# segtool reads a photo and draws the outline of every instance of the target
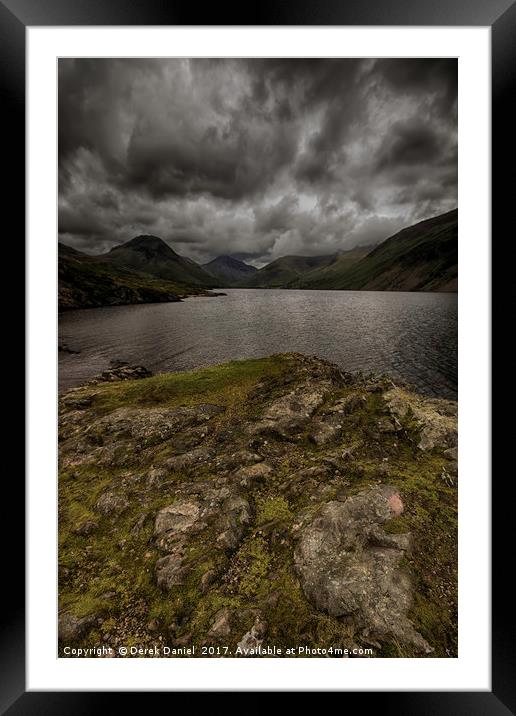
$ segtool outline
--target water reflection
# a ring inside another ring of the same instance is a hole
[[[454,398],[457,392],[457,294],[333,291],[301,291],[226,289],[228,296],[216,298],[192,298],[180,303],[144,305],[82,310],[62,314],[59,323],[59,340],[80,354],[59,353],[59,384],[62,389],[78,384],[107,367],[111,359],[118,358],[143,364],[155,372],[183,370],[246,357],[256,357],[278,352],[296,351],[319,355],[337,363],[347,370],[384,372],[413,385],[426,394]]]

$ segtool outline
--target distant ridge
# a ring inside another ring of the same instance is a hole
[[[337,258],[335,254],[330,255],[316,256],[298,256],[294,255],[281,257],[268,264],[248,278],[241,282],[238,286],[253,288],[288,288],[289,284],[299,279],[302,275],[322,266],[328,265]]]
[[[226,255],[222,255],[205,264],[201,265],[203,269],[212,276],[222,282],[221,285],[231,285],[239,282],[258,271],[255,267],[247,264],[231,256]]]

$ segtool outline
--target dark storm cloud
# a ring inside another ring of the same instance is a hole
[[[188,60],[78,59],[59,62],[59,238],[83,250],[98,253],[141,232],[157,234],[194,259],[205,260],[222,253],[244,256],[260,263],[287,253],[331,253],[357,245],[378,242],[405,224],[456,206],[456,117],[457,74],[455,60],[314,60],[310,59]]]
[[[375,64],[375,72],[387,82],[393,89],[401,94],[408,94],[424,96],[430,94],[432,98],[432,105],[435,112],[445,114],[456,111],[457,99],[457,61],[443,58],[423,59],[414,58],[409,62],[404,59],[385,59]]]
[[[396,168],[404,165],[423,164],[431,164],[440,158],[442,144],[437,133],[429,124],[425,124],[416,119],[407,123],[399,122],[394,124],[388,137],[381,148],[378,159],[378,168],[382,170],[392,167]]]
[[[127,171],[123,178],[127,187],[143,188],[156,197],[207,194],[224,199],[238,199],[257,192],[267,186],[281,167],[289,163],[294,155],[296,146],[294,137],[288,130],[268,125],[256,127],[254,132],[243,121],[233,120],[224,127],[211,126],[191,126],[179,135],[175,124],[148,124],[136,128],[130,140],[127,151]]]

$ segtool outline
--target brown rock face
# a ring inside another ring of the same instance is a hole
[[[341,502],[335,501],[326,503],[311,523],[304,530],[295,552],[295,564],[306,596],[315,606],[333,616],[353,615],[365,638],[374,639],[393,637],[399,642],[408,644],[423,652],[431,651],[426,641],[414,629],[407,617],[412,598],[412,589],[410,577],[400,564],[404,554],[410,544],[410,534],[390,534],[381,529],[384,522],[402,513],[403,507],[401,497],[394,488],[383,485],[359,493]]]

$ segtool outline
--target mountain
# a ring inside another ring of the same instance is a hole
[[[258,288],[283,288],[290,287],[289,284],[296,281],[303,275],[315,269],[328,265],[335,260],[335,255],[311,256],[287,256],[281,257],[266,265],[251,276],[243,281],[239,283],[239,287]]]
[[[294,281],[289,284],[287,288],[294,288],[317,289],[321,288],[328,289],[336,288],[335,284],[339,282],[341,276],[352,267],[356,263],[365,256],[372,250],[373,246],[358,247],[337,254],[330,263],[312,270],[304,274]]]
[[[207,293],[199,288],[186,288],[175,283],[156,278],[147,274],[122,267],[97,257],[87,255],[59,242],[58,249],[58,310],[64,310],[111,305],[179,301],[186,295]]]
[[[99,256],[90,256],[59,243],[59,310],[86,307],[181,300],[184,296],[199,293],[206,295],[205,288],[226,284],[248,288],[284,288],[456,292],[458,280],[458,213],[456,209],[401,230],[373,249],[360,247],[337,254],[318,256],[284,256],[257,270],[229,256],[221,256],[203,267],[179,255],[162,240],[154,236],[139,236]]]
[[[98,257],[104,261],[111,262],[117,265],[143,272],[159,278],[188,286],[211,287],[217,282],[195,262],[178,254],[159,237],[147,235],[141,235],[113,248],[109,252]]]
[[[457,209],[418,223],[402,230],[384,241],[363,258],[341,272],[336,272],[326,280],[322,275],[316,286],[310,287],[356,290],[423,291],[457,292],[458,278],[457,265],[458,243],[457,237],[458,223],[458,211]]]
[[[258,271],[256,268],[230,256],[224,255],[218,257],[207,263],[202,265],[203,269],[212,276],[217,279],[222,286],[228,286],[232,284],[237,283],[245,279],[250,275]]]
[[[402,230],[375,247],[359,247],[334,255],[309,257],[299,256],[286,256],[273,261],[239,284],[240,287],[366,290],[416,291],[434,291],[457,292],[457,261],[458,245],[457,238],[458,214],[457,209],[418,223]]]

